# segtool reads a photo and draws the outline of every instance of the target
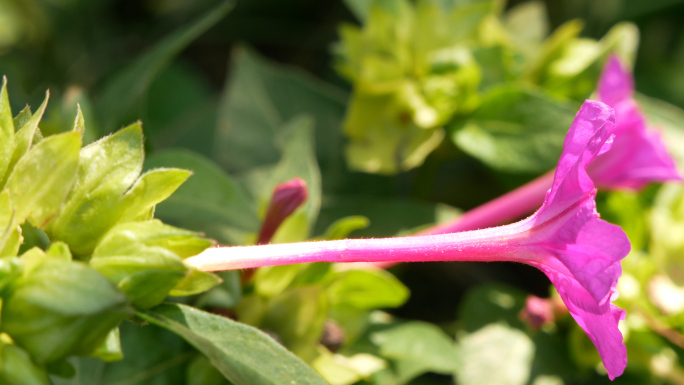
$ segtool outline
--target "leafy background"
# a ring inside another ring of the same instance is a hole
[[[505,163],[495,156],[487,158],[467,130],[455,130],[453,142],[446,140],[417,168],[391,176],[350,171],[343,156],[343,121],[352,92],[350,83],[333,69],[333,45],[339,41],[339,23],[359,24],[353,10],[362,9],[367,2],[241,1],[231,4],[210,0],[87,1],[83,0],[1,0],[0,5],[0,72],[8,77],[13,112],[40,105],[46,89],[51,91],[51,100],[40,127],[48,135],[71,128],[79,103],[86,121],[86,144],[138,120],[143,122],[146,170],[161,166],[191,169],[195,174],[155,211],[166,223],[198,231],[225,244],[250,244],[273,185],[298,175],[311,187],[310,201],[278,232],[277,241],[296,241],[316,237],[387,237],[443,220],[504,193],[544,172],[538,161],[521,158],[515,148]],[[535,269],[513,264],[428,263],[397,266],[386,273],[340,272],[326,265],[264,269],[256,273],[252,284],[242,288],[237,273],[223,273],[223,285],[191,301],[196,307],[228,309],[242,321],[276,335],[288,348],[320,370],[335,374],[341,383],[449,384],[455,373],[459,383],[548,384],[608,381],[595,369],[597,358],[591,345],[567,316],[548,330],[533,332],[517,318],[527,295],[549,296],[548,280]],[[605,218],[624,226],[637,251],[624,262],[629,277],[621,290],[628,311],[646,315],[633,321],[628,342],[630,368],[618,381],[625,383],[683,383],[680,309],[669,310],[646,290],[657,286],[652,277],[666,276],[680,285],[679,204],[682,192],[671,186],[662,191],[653,186],[640,194],[618,193],[599,196],[599,208]],[[617,22],[630,21],[640,29],[640,42],[634,66],[637,89],[652,122],[675,127],[684,122],[682,111],[660,101],[684,108],[684,43],[680,17],[684,4],[676,0],[640,0],[580,1],[546,1],[551,30],[574,18],[584,19],[583,37],[601,39]],[[56,384],[221,384],[225,381],[197,350],[210,357],[232,354],[229,344],[220,349],[205,344],[207,336],[193,335],[191,345],[155,326],[124,323],[121,332],[125,360],[106,364],[88,357],[74,362],[78,375],[70,380],[54,378]],[[175,320],[188,309],[179,304],[154,314],[138,313],[139,318],[182,335],[187,329]],[[338,356],[320,348],[319,337],[331,318],[344,327],[348,340]],[[682,159],[681,131],[665,132],[676,157]],[[504,6],[510,10],[522,1],[511,1]],[[538,117],[533,113],[522,122],[535,122]],[[665,301],[683,297],[678,286],[674,296]],[[513,171],[496,162],[518,165]],[[503,378],[490,378],[495,367]],[[487,122],[486,112],[474,120]],[[339,355],[357,360],[340,362]],[[234,368],[218,368],[225,374]],[[353,296],[356,289],[367,295]]]

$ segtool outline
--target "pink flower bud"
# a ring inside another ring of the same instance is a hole
[[[308,190],[305,181],[297,177],[289,181],[277,185],[274,189],[272,197],[258,237],[257,244],[268,244],[277,230],[283,222],[286,219],[298,208],[305,202],[308,197]]]

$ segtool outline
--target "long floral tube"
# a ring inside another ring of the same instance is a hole
[[[466,232],[414,237],[368,239],[351,239],[284,244],[222,248],[212,248],[197,256],[186,259],[186,262],[203,271],[218,271],[312,262],[388,262],[469,261],[506,261],[528,263],[536,262],[539,258],[534,253],[534,245],[529,244],[531,226],[523,221],[511,225]]]
[[[578,113],[567,135],[551,187],[545,195],[544,203],[532,216],[519,222],[499,227],[458,233],[381,239],[363,239],[236,247],[224,247],[209,249],[198,255],[185,259],[186,263],[201,270],[210,271],[321,261],[334,262],[477,261],[510,261],[524,263],[538,268],[545,273],[556,287],[568,310],[596,346],[611,379],[621,375],[626,365],[626,349],[617,326],[625,313],[610,302],[615,298],[617,280],[621,273],[620,260],[628,254],[630,247],[629,241],[621,228],[601,220],[596,210],[594,199],[596,190],[585,169],[595,157],[609,149],[615,120],[613,109],[600,102],[586,101]]]

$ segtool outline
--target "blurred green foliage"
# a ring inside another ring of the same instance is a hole
[[[571,384],[607,382],[592,344],[567,315],[535,331],[518,318],[527,294],[548,296],[548,281],[528,269],[507,264],[399,266],[391,272],[350,270],[329,263],[261,268],[249,279],[233,271],[216,276],[189,269],[181,260],[211,245],[200,233],[223,244],[253,244],[273,186],[297,175],[307,181],[310,199],[277,231],[275,242],[401,235],[441,221],[505,192],[554,167],[569,123],[581,101],[591,95],[605,56],[615,50],[635,65],[638,98],[651,123],[660,128],[671,152],[684,170],[684,95],[684,41],[678,16],[684,6],[679,0],[541,1],[446,0],[325,2],[133,0],[0,0],[0,70],[10,81],[0,100],[0,279],[2,322],[0,326],[0,382],[11,384],[276,384],[291,376],[302,383],[361,384]],[[634,250],[624,261],[618,304],[629,312],[623,327],[630,363],[620,383],[682,383],[684,350],[681,187],[653,186],[640,193],[600,193],[598,204],[604,218],[625,228]],[[170,294],[185,297],[158,306]],[[51,102],[40,104],[48,87]]]

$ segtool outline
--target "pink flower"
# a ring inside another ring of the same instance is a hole
[[[608,150],[614,123],[614,110],[600,102],[586,101],[578,113],[567,135],[551,188],[547,192],[541,208],[531,216],[519,222],[494,228],[446,234],[378,239],[355,239],[275,245],[212,248],[185,261],[201,270],[212,271],[309,262],[401,262],[424,261],[507,261],[524,263],[538,268],[545,273],[556,287],[571,314],[595,344],[611,379],[621,375],[626,365],[626,349],[617,323],[624,318],[624,312],[611,303],[616,294],[616,284],[621,271],[620,260],[628,254],[630,247],[629,241],[621,228],[599,219],[594,200],[596,190],[586,171],[587,165],[598,155]]]
[[[667,152],[658,131],[647,129],[645,119],[633,97],[634,91],[634,81],[628,69],[623,66],[617,56],[611,55],[600,76],[597,93],[599,100],[614,108],[616,116],[615,138],[611,151],[597,158],[588,171],[594,181],[599,188],[615,189],[624,188],[637,190],[654,181],[661,182],[672,180],[682,180],[672,159]]]
[[[257,244],[268,244],[284,220],[288,217],[299,207],[305,202],[308,197],[308,190],[305,181],[297,177],[289,181],[277,185],[274,189],[272,197],[258,237]]]
[[[599,188],[608,190],[621,189],[639,190],[649,183],[682,180],[657,131],[647,129],[644,116],[633,98],[634,82],[630,72],[623,67],[616,56],[611,56],[603,70],[599,81],[597,93],[601,101],[614,108],[616,116],[616,124],[613,130],[614,140],[610,150],[596,158],[588,168],[588,173]],[[437,234],[476,229],[495,225],[516,219],[532,211],[539,205],[551,183],[552,174],[548,173],[500,197],[473,209],[452,221],[423,230],[420,234]],[[386,268],[389,264],[379,266]]]
[[[555,319],[553,299],[547,298],[541,298],[530,294],[526,299],[525,305],[521,310],[518,317],[529,326],[533,330],[539,330],[543,325],[553,323]]]

